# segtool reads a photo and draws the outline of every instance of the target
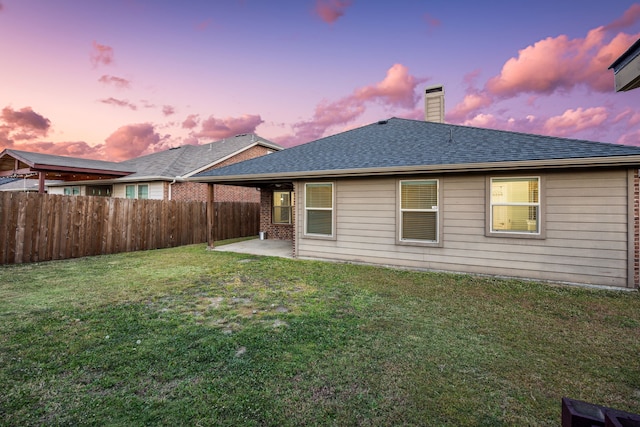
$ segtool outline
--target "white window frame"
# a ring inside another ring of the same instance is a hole
[[[304,237],[335,240],[336,236],[336,220],[335,222],[336,214],[335,210],[336,192],[336,186],[334,182],[306,182],[304,185]],[[318,184],[331,185],[332,197],[332,206],[329,208],[318,208],[314,207],[310,208],[307,205],[307,190],[309,185],[320,185]],[[331,234],[326,234],[308,233],[308,212],[312,210],[331,211]]]
[[[63,194],[66,195],[71,195],[76,196],[81,195],[81,190],[80,186],[65,186],[63,189]]]
[[[486,235],[496,237],[511,237],[524,238],[545,239],[544,214],[544,186],[545,180],[543,175],[535,175],[513,176],[509,176],[495,176],[487,177],[487,186],[486,190],[487,198],[487,212]],[[537,232],[530,232],[494,229],[493,219],[494,206],[525,206],[537,208]],[[494,180],[511,180],[536,179],[538,184],[538,202],[494,202],[492,190]]]
[[[419,245],[430,246],[441,246],[441,198],[440,190],[441,191],[440,179],[436,178],[415,178],[413,179],[406,179],[398,180],[397,192],[397,210],[398,214],[397,225],[397,243],[400,244]],[[426,183],[429,182],[435,182],[436,188],[437,205],[430,208],[432,209],[402,209],[402,186],[404,182],[419,182],[421,181]],[[411,239],[404,239],[402,226],[403,222],[403,212],[436,212],[436,240]]]
[[[150,188],[149,184],[125,184],[124,191],[125,198],[130,199],[142,199],[140,196],[140,187],[146,186],[147,188],[147,197],[143,199],[149,199],[149,192]],[[133,187],[134,189],[134,196],[136,197],[128,197],[127,194],[127,188],[129,187]]]

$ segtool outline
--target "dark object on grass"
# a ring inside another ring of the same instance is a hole
[[[562,397],[562,404],[561,427],[640,427],[640,415],[629,413],[598,405],[586,402]]]

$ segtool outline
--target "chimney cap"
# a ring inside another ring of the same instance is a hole
[[[431,86],[426,88],[425,90],[425,94],[427,94],[439,92],[444,92],[444,88],[443,85],[434,85],[436,86]]]

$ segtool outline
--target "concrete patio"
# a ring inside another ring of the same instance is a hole
[[[291,241],[283,240],[268,240],[253,239],[219,246],[215,246],[214,250],[224,252],[232,252],[266,256],[275,256],[285,258],[292,258],[293,246]]]

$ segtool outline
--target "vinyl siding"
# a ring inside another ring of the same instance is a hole
[[[485,198],[486,175],[440,176],[441,193],[440,220],[442,224],[441,247],[428,247],[396,244],[396,198],[397,180],[393,178],[350,179],[336,180],[336,240],[309,239],[298,233],[297,245],[298,257],[329,259],[470,273],[500,275],[554,281],[626,287],[628,270],[628,242],[627,221],[628,217],[627,170],[588,172],[553,172],[545,174],[545,184],[542,190],[544,239],[485,236],[487,202]],[[298,232],[303,227],[304,215],[298,211]]]

